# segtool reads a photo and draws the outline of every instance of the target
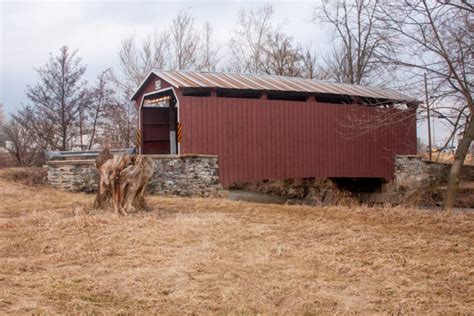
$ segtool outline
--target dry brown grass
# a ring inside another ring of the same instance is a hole
[[[436,162],[447,163],[452,164],[452,163],[454,159],[454,153],[444,152],[439,151],[441,152],[433,152],[432,155],[432,160]],[[474,165],[474,155],[470,154],[467,154],[464,163],[466,165]],[[419,154],[426,160],[429,160],[429,152],[423,152]]]
[[[21,184],[31,186],[46,185],[47,170],[44,168],[36,167],[32,167],[24,168],[18,167],[16,168],[10,168],[4,169],[0,171],[0,179],[7,181]]]
[[[375,314],[470,314],[474,309],[474,214],[459,214],[450,216],[400,208],[349,208],[339,207],[315,208],[302,206],[265,205],[214,199],[163,197],[149,197],[150,211],[120,218],[111,212],[91,212],[92,195],[66,193],[43,187],[31,187],[0,179],[0,314],[71,314],[152,313],[175,314],[193,313],[246,314],[250,313],[279,314],[291,313],[340,314],[352,313]]]

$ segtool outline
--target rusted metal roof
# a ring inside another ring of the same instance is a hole
[[[152,72],[160,78],[177,88],[213,88],[236,89],[266,91],[278,91],[342,95],[371,98],[382,100],[388,100],[396,102],[411,103],[417,103],[417,100],[409,96],[390,89],[348,84],[334,83],[318,80],[295,77],[291,77],[271,75],[260,75],[229,73],[203,72],[187,71],[162,71],[156,70]]]

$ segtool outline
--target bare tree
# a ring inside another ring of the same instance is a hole
[[[348,67],[347,54],[342,45],[334,43],[330,50],[323,56],[322,60],[325,62],[321,67],[321,79],[331,81],[342,83],[351,83],[351,79],[348,78]]]
[[[88,126],[88,119],[89,111],[91,110],[90,105],[90,101],[91,94],[89,90],[86,90],[85,96],[85,100],[78,105],[77,120],[76,124],[78,129],[77,134],[78,141],[73,141],[72,146],[73,149],[79,147],[81,151],[86,149],[85,143],[87,142],[86,137],[87,139],[89,131]]]
[[[40,138],[31,127],[43,123],[39,121],[31,108],[26,107],[18,111],[10,118],[9,122],[4,125],[5,138],[8,142],[6,149],[14,158],[19,166],[29,166],[39,164],[43,161],[43,152],[47,147],[46,135],[53,135],[53,131],[52,128],[43,130]]]
[[[182,11],[173,19],[170,32],[172,56],[172,68],[179,70],[188,70],[197,67],[197,51],[199,44],[199,37],[194,28],[194,17],[187,11]]]
[[[380,6],[380,0],[356,0],[352,1],[342,0],[325,1],[321,0],[319,5],[315,12],[314,19],[315,23],[320,21],[330,25],[334,31],[334,35],[333,44],[330,52],[324,57],[325,65],[324,64],[325,71],[323,77],[326,79],[338,82],[354,84],[365,84],[369,83],[384,84],[379,79],[385,77],[382,73],[386,64],[382,64],[379,59],[381,54],[387,55],[387,51],[390,51],[390,43],[387,36],[377,26],[378,21],[376,13]]]
[[[213,30],[212,26],[209,22],[205,22],[203,29],[203,37],[201,41],[201,48],[200,46],[201,54],[199,66],[199,70],[204,71],[214,71],[216,70],[220,60],[220,57],[218,56],[220,48],[216,45],[216,41],[213,34]]]
[[[4,126],[4,130],[5,136],[9,143],[6,149],[16,161],[19,166],[28,166],[32,165],[33,161],[38,149],[30,146],[32,136],[30,132],[19,125],[13,121]]]
[[[320,72],[317,70],[316,55],[309,44],[304,50],[292,37],[281,31],[279,26],[274,23],[273,18],[274,13],[272,5],[265,5],[257,10],[247,10],[243,9],[239,12],[238,19],[238,27],[234,30],[234,34],[229,43],[232,56],[228,67],[231,71],[244,72],[256,74],[267,74],[287,76],[304,76],[308,78],[314,78]]]
[[[320,68],[317,63],[317,60],[316,53],[313,49],[311,43],[308,43],[306,47],[301,51],[302,67],[301,73],[303,77],[311,79],[320,78]]]
[[[267,45],[264,46],[263,51],[264,52],[261,67],[265,73],[269,74],[287,76],[300,76],[302,71],[302,64],[303,58],[300,47],[295,46],[292,41],[292,38],[281,32],[277,32],[272,34],[268,34]]]
[[[439,110],[440,115],[453,118],[454,131],[458,130],[461,137],[455,155],[450,174],[446,198],[444,208],[448,210],[453,207],[459,183],[459,175],[467,153],[474,137],[474,124],[471,119],[474,108],[472,93],[474,78],[474,55],[472,41],[472,32],[474,28],[472,20],[473,6],[468,1],[456,2],[449,1],[406,0],[398,3],[383,3],[377,17],[384,22],[383,28],[395,34],[401,40],[396,49],[398,53],[396,57],[390,56],[385,56],[386,62],[395,64],[411,71],[420,80],[426,74],[431,83],[430,95],[442,102],[449,109]]]
[[[119,73],[109,72],[110,77],[117,85],[120,91],[130,96],[134,89],[136,89],[149,73],[154,69],[164,69],[169,67],[169,48],[168,33],[164,32],[159,33],[155,31],[154,33],[149,35],[138,45],[135,35],[131,35],[123,39],[119,53]]]
[[[274,30],[272,23],[272,19],[274,11],[272,5],[266,5],[257,10],[247,10],[243,9],[239,12],[238,21],[238,28],[234,31],[234,35],[229,44],[232,55],[232,58],[230,67],[233,71],[253,73],[255,74],[264,73],[262,67],[265,50],[269,36]]]
[[[73,148],[74,143],[74,139],[77,135],[78,114],[81,109],[88,100],[88,92],[86,88],[86,83],[81,79],[87,67],[81,65],[81,59],[76,56],[77,51],[70,52],[69,48],[65,46],[61,48],[58,56],[50,56],[49,61],[42,67],[36,70],[40,79],[35,86],[28,86],[26,90],[26,94],[29,101],[32,105],[32,110],[37,122],[43,122],[42,127],[47,126],[48,130],[53,129],[53,134],[46,134],[38,131],[38,137],[48,137],[43,140],[47,143],[49,148],[60,150],[69,150]],[[38,130],[40,125],[37,125],[34,130]]]
[[[133,142],[137,121],[137,112],[130,98],[133,93],[146,77],[153,69],[165,69],[170,67],[170,44],[168,39],[169,35],[167,32],[159,32],[155,31],[139,43],[134,35],[129,36],[123,39],[119,53],[119,66],[118,71],[110,70],[103,74],[103,85],[107,79],[114,85],[113,94],[113,100],[108,100],[103,108],[104,114],[107,118],[106,124],[108,132],[108,136],[113,147],[128,147],[133,146]],[[104,85],[101,88],[108,90]]]
[[[114,97],[111,103],[107,103],[104,109],[104,115],[106,118],[102,126],[103,131],[102,136],[110,141],[112,148],[129,148],[134,146],[135,135],[137,127],[137,111],[132,103],[125,99],[119,99],[118,97]]]
[[[98,143],[100,139],[100,132],[107,133],[104,127],[106,119],[112,120],[114,119],[106,116],[107,112],[106,111],[108,107],[115,106],[113,99],[114,91],[109,86],[108,76],[111,69],[107,69],[98,76],[96,80],[95,86],[92,91],[90,104],[89,107],[89,126],[90,124],[88,150],[91,150],[94,144]]]

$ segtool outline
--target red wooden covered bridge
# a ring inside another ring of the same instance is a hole
[[[387,181],[394,177],[394,155],[416,154],[416,100],[392,90],[357,85],[339,84],[309,79],[277,76],[178,71],[152,71],[132,97],[139,111],[140,141],[140,152],[144,154],[208,154],[217,155],[219,159],[219,179],[225,187],[237,182],[293,178],[376,179]]]

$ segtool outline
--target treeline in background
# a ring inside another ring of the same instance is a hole
[[[299,43],[282,30],[281,22],[275,19],[273,6],[267,5],[251,10],[242,9],[234,17],[237,21],[228,42],[223,43],[215,36],[211,22],[197,21],[190,10],[183,10],[176,15],[169,26],[151,33],[140,39],[133,35],[124,35],[118,54],[118,67],[104,69],[92,83],[84,80],[86,65],[75,48],[63,47],[51,55],[45,64],[36,69],[36,84],[26,87],[24,105],[6,119],[0,104],[0,147],[4,147],[17,165],[25,166],[43,163],[45,150],[84,150],[97,149],[106,140],[116,148],[126,148],[134,146],[137,123],[137,112],[129,98],[152,69],[179,70],[219,71],[304,77],[343,83],[390,87],[414,96],[426,102],[419,106],[418,119],[424,119],[428,105],[432,116],[442,120],[452,130],[444,146],[448,146],[456,140],[468,150],[473,136],[472,112],[474,108],[472,95],[474,55],[472,41],[474,7],[469,2],[410,0],[393,2],[373,0],[335,1],[315,1],[314,11],[308,13],[308,32],[321,25],[331,31],[331,41],[322,48],[314,43]]]

